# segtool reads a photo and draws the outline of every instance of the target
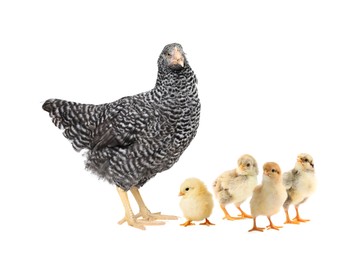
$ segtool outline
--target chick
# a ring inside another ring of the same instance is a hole
[[[280,209],[285,201],[287,197],[287,193],[283,184],[281,170],[278,164],[274,162],[266,162],[263,167],[263,175],[262,184],[256,187],[253,192],[252,198],[250,202],[251,213],[253,218],[253,228],[248,231],[262,231],[265,229],[256,226],[256,217],[262,215],[268,218],[270,225],[267,226],[268,229],[274,229],[279,230],[280,226],[276,226],[272,223],[271,216],[279,212]]]
[[[316,188],[316,180],[314,166],[313,158],[308,154],[302,153],[297,156],[297,161],[294,168],[290,171],[283,174],[283,182],[287,190],[288,197],[287,198],[283,205],[286,217],[285,224],[298,224],[301,222],[305,222],[310,220],[306,219],[303,219],[300,217],[298,209],[301,204],[307,201],[308,198],[315,192]],[[289,207],[292,203],[295,207],[296,213],[296,217],[292,220],[290,219],[288,211]]]
[[[187,221],[179,225],[187,227],[186,226],[194,225],[193,221],[200,221],[205,219],[205,222],[199,224],[202,225],[215,225],[209,221],[208,218],[211,215],[213,207],[213,202],[212,195],[207,189],[206,185],[200,180],[196,178],[188,178],[181,184],[180,189],[179,196],[182,196],[180,203],[180,207]]]
[[[225,214],[224,219],[231,220],[242,219],[247,218],[251,218],[251,216],[245,213],[240,207],[240,206],[247,198],[251,196],[253,191],[257,184],[257,180],[258,170],[256,161],[251,155],[245,154],[238,159],[236,169],[230,170],[223,173],[217,178],[213,184],[213,189],[215,196],[219,203],[221,208]],[[240,213],[239,217],[233,217],[228,213],[226,209],[226,205],[230,204],[233,203]]]

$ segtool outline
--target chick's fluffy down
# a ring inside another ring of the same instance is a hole
[[[200,221],[210,216],[212,212],[213,208],[213,199],[211,193],[207,190],[206,186],[203,182],[198,179],[194,178],[190,178],[185,181],[181,186],[180,192],[184,195],[183,196],[180,202],[180,207],[182,211],[185,218],[189,220],[196,221]]]

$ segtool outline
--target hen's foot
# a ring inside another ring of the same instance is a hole
[[[162,212],[152,213],[148,210],[149,211],[146,211],[138,213],[138,215],[143,216],[141,217],[145,220],[151,221],[158,220],[175,220],[179,219],[175,216],[171,215],[164,215],[160,213]]]
[[[120,225],[126,222],[131,226],[142,230],[145,230],[145,226],[147,225],[152,226],[163,225],[166,223],[161,221],[156,221],[148,219],[139,219],[141,216],[141,214],[139,213],[134,216],[135,217],[130,218],[126,216],[117,223]]]

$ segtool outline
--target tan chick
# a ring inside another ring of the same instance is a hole
[[[310,220],[306,219],[303,219],[300,217],[298,209],[301,204],[306,202],[309,197],[315,192],[316,188],[316,181],[314,165],[313,158],[308,154],[303,153],[298,155],[297,160],[295,166],[291,171],[284,173],[283,178],[283,182],[287,190],[288,196],[283,206],[285,211],[286,217],[285,224],[298,224],[301,222],[306,222]],[[288,211],[289,207],[292,203],[295,207],[296,213],[296,217],[292,220],[290,219]]]
[[[248,218],[251,218],[251,216],[247,214],[241,209],[240,205],[247,199],[252,195],[254,189],[257,185],[257,181],[258,169],[256,160],[250,155],[246,154],[238,158],[236,169],[230,170],[223,173],[217,178],[213,184],[213,189],[215,196],[219,203],[221,208],[225,215],[223,219],[232,220]],[[240,211],[239,217],[233,217],[227,212],[226,207],[229,204],[234,204],[236,208]]]
[[[196,178],[188,178],[181,184],[179,196],[182,196],[180,203],[180,207],[187,222],[179,225],[186,227],[192,225],[196,225],[191,221],[200,221],[205,220],[205,222],[199,224],[202,225],[215,225],[209,221],[208,218],[211,214],[213,209],[213,202],[212,195],[207,189],[206,185],[200,180]]]
[[[261,228],[256,226],[256,218],[261,215],[267,217],[269,221],[270,225],[267,226],[268,229],[272,229],[279,230],[280,226],[276,226],[272,223],[271,216],[279,212],[281,208],[287,197],[287,193],[282,181],[282,177],[281,170],[278,164],[274,162],[266,162],[263,167],[263,175],[262,184],[256,187],[253,192],[252,198],[250,202],[251,214],[253,218],[253,228],[248,231],[262,231],[266,228]]]

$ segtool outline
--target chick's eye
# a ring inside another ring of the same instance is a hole
[[[271,170],[273,173],[277,171],[274,169]]]
[[[303,160],[306,162],[308,162],[308,159],[306,158]]]
[[[185,188],[185,191],[188,191],[189,189],[190,188]]]
[[[245,166],[250,167],[250,163],[249,163]]]

